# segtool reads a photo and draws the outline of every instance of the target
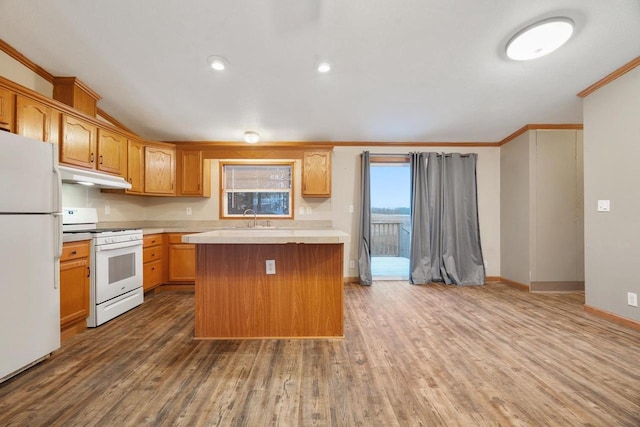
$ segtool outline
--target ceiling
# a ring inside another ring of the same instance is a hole
[[[135,0],[86,1],[82,0],[0,0],[0,38],[55,76],[76,76],[103,97],[98,107],[143,137],[160,140],[240,141],[245,130],[259,131],[262,141],[496,142],[528,123],[582,123],[582,105],[577,93],[640,54],[640,0],[400,0]],[[508,39],[524,26],[544,18],[561,15],[576,21],[574,36],[565,46],[545,57],[532,61],[516,62],[507,59],[503,50]],[[224,55],[231,65],[224,73],[213,72],[206,62],[210,55]],[[316,64],[323,59],[333,64],[331,73],[318,74]]]

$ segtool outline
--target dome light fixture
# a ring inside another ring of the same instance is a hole
[[[317,67],[317,71],[321,73],[328,73],[331,69],[331,64],[327,62],[320,62]]]
[[[246,131],[244,134],[244,140],[246,143],[253,144],[257,143],[259,141],[260,137],[258,133],[253,131]]]
[[[509,58],[518,61],[529,60],[541,57],[550,53],[562,46],[569,40],[573,33],[574,25],[574,21],[566,17],[553,17],[538,22],[526,27],[514,35],[509,41],[506,46],[506,53]]]
[[[207,61],[212,69],[216,71],[224,71],[227,67],[228,69],[229,64],[228,60],[222,56],[212,55],[207,58]]]

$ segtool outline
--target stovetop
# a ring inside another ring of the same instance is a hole
[[[93,234],[106,233],[127,232],[134,231],[140,231],[140,228],[126,228],[118,227],[116,228],[87,228],[75,230],[63,230],[64,233],[89,233]]]

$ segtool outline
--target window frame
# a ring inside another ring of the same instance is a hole
[[[269,161],[250,161],[247,160],[243,161],[219,161],[219,218],[235,220],[244,219],[248,217],[241,214],[229,214],[227,211],[227,192],[225,188],[225,166],[245,166],[249,167],[264,166],[287,166],[291,168],[291,185],[289,190],[274,189],[271,191],[264,191],[265,193],[274,192],[278,192],[289,193],[289,215],[269,214],[257,214],[256,218],[260,219],[277,220],[281,219],[288,220],[293,220],[295,217],[295,160]]]

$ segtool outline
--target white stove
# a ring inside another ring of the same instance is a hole
[[[142,271],[142,229],[112,228],[97,228],[97,212],[95,208],[63,208],[63,234],[80,233],[87,233],[91,234],[90,305],[90,314],[87,320],[87,327],[96,327],[141,304],[144,297]]]

